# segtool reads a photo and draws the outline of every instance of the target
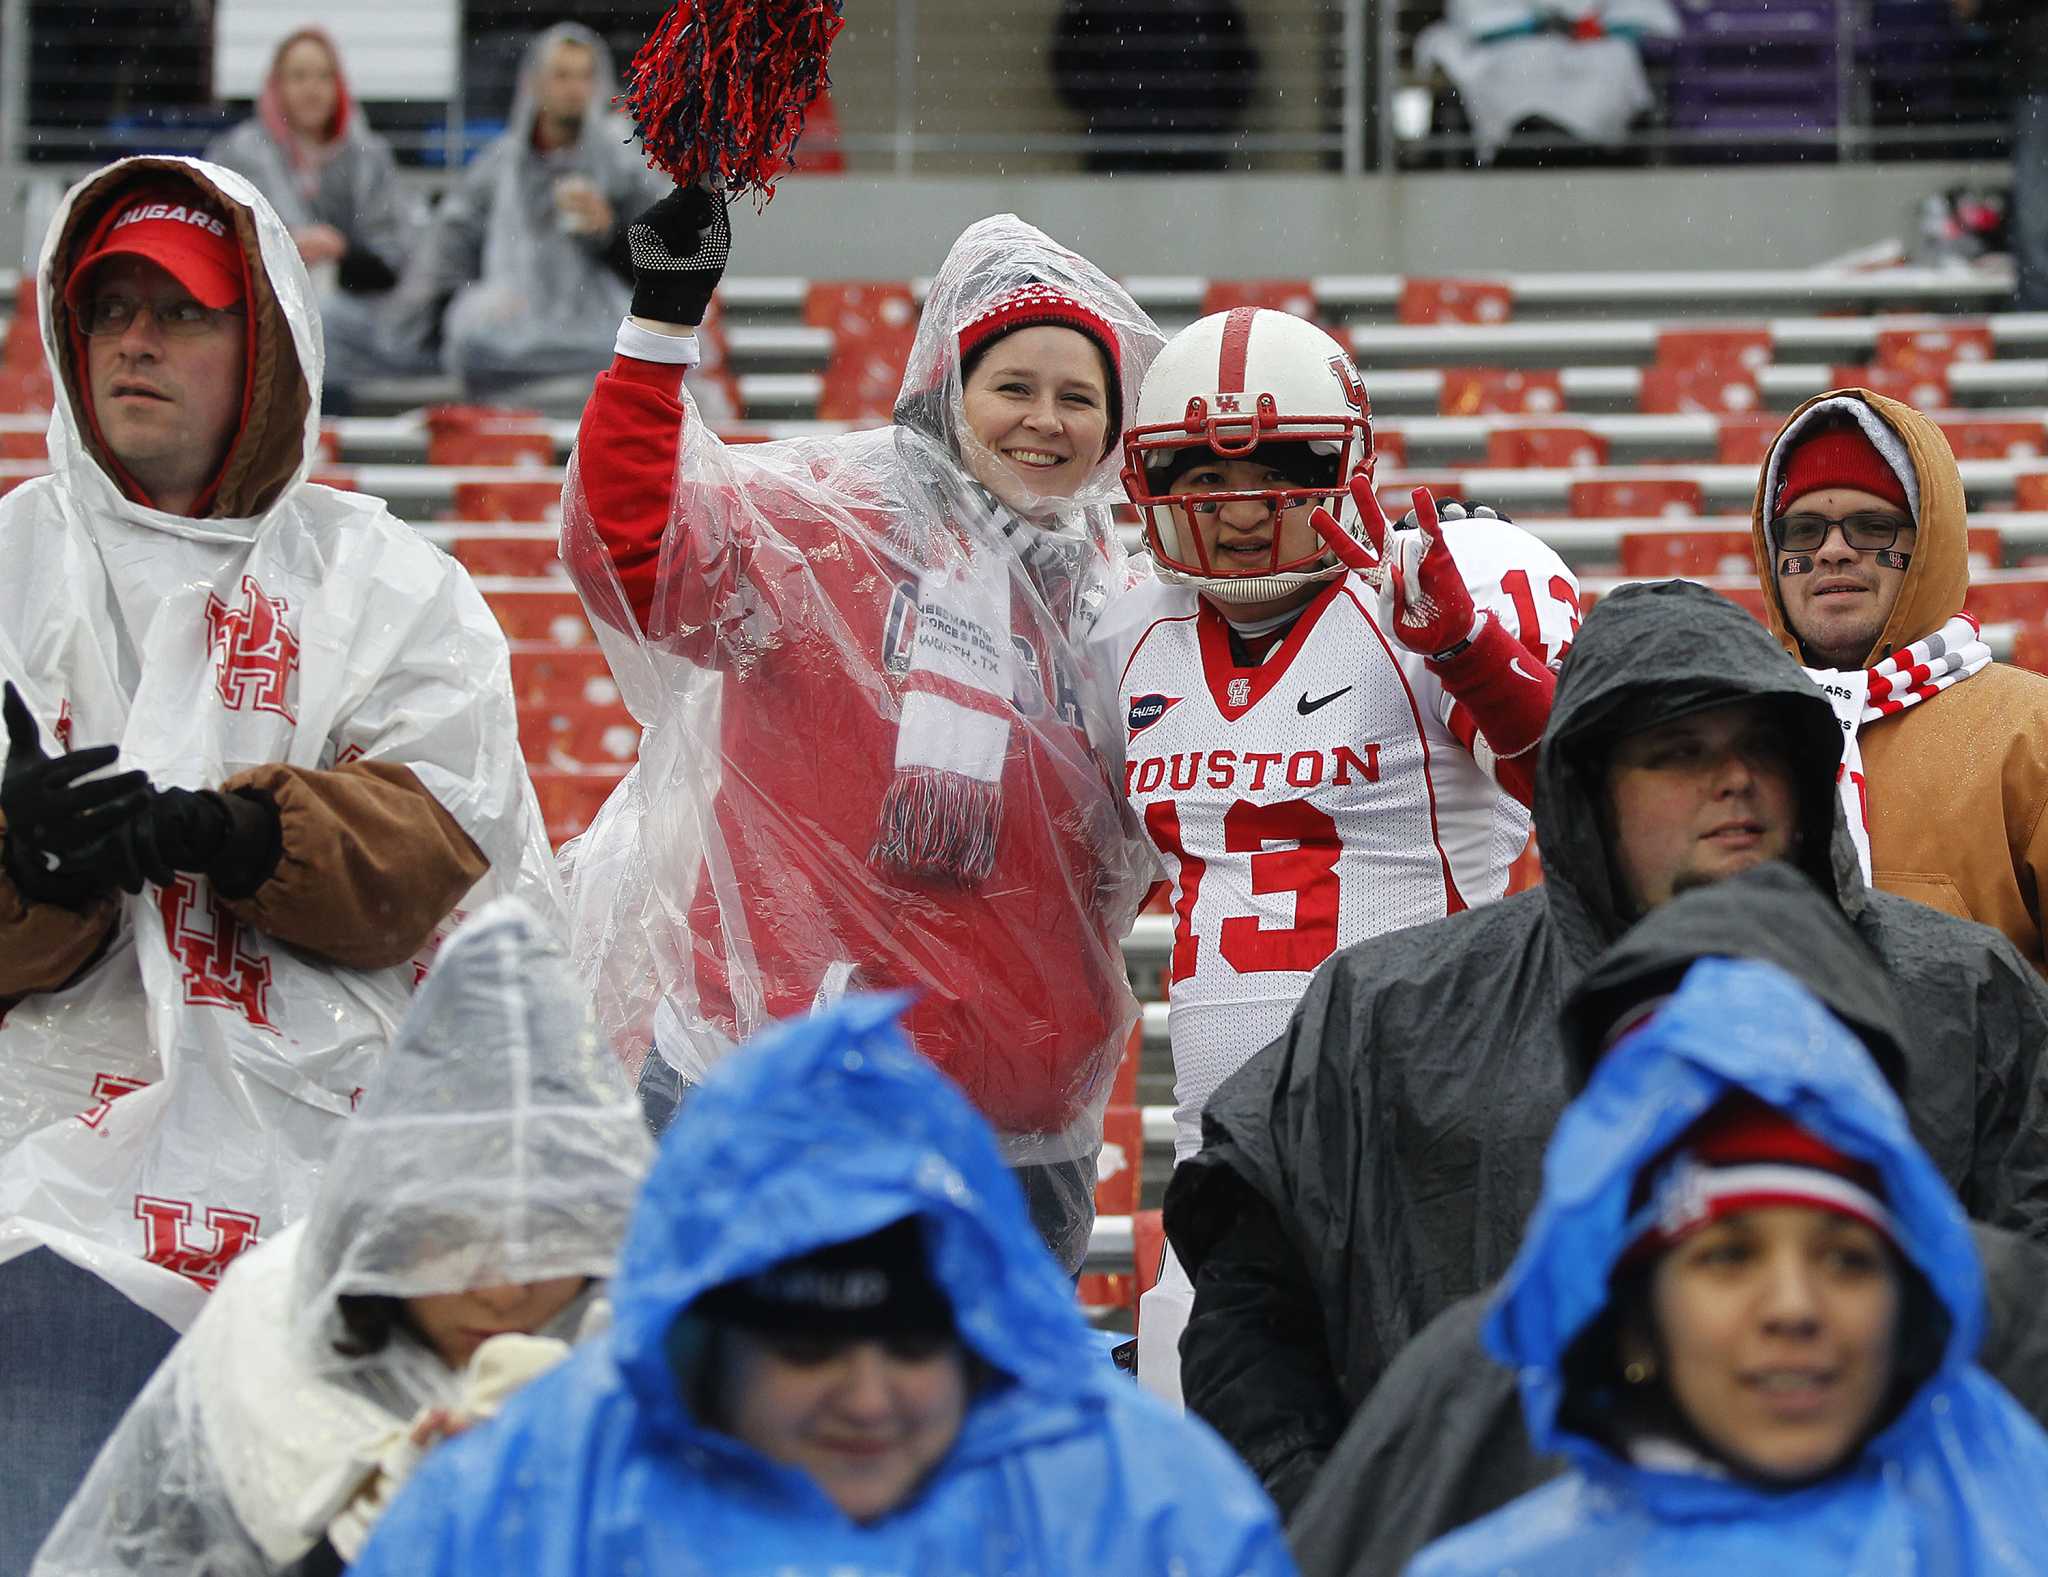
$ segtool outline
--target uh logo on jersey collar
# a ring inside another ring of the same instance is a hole
[[[1130,698],[1127,720],[1130,739],[1135,739],[1137,735],[1157,722],[1174,706],[1184,698],[1153,692]]]

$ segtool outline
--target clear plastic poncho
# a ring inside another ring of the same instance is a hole
[[[626,1050],[652,1043],[689,1082],[768,1022],[860,989],[916,989],[905,1024],[917,1048],[955,1078],[1003,1136],[1012,1163],[1067,1161],[1094,1153],[1106,1090],[1136,1012],[1119,946],[1153,868],[1104,763],[1116,759],[1121,721],[1094,695],[1084,661],[1086,633],[1131,578],[1111,517],[1121,493],[1116,439],[1071,500],[1036,498],[965,433],[958,331],[1015,289],[1036,281],[1084,301],[1116,332],[1123,424],[1161,338],[1123,288],[1031,226],[1005,214],[964,231],[931,284],[891,427],[847,435],[728,447],[703,425],[690,399],[648,633],[638,630],[571,461],[563,549],[585,596],[628,704],[646,728],[639,763],[568,856],[577,958],[596,984],[604,1026]],[[961,779],[986,837],[952,836]]]
[[[463,1378],[414,1337],[396,1332],[382,1352],[350,1358],[336,1348],[350,1337],[336,1302],[342,1293],[408,1297],[564,1277],[608,1278],[652,1151],[637,1107],[561,945],[533,911],[514,899],[484,907],[448,941],[416,998],[362,1111],[346,1128],[307,1220],[240,1258],[103,1450],[40,1554],[34,1577],[120,1573],[220,1577],[281,1572],[314,1548],[371,1475],[387,1442],[424,1408],[456,1405]],[[586,1293],[546,1333],[573,1337],[591,1299]]]

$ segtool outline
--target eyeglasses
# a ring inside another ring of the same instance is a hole
[[[1901,530],[1913,529],[1913,522],[1893,513],[1867,510],[1836,518],[1810,513],[1786,515],[1771,522],[1771,536],[1774,546],[1781,551],[1812,552],[1823,545],[1833,527],[1840,525],[1847,546],[1857,551],[1876,551],[1893,547]]]
[[[181,338],[196,337],[210,332],[221,319],[244,316],[241,308],[211,309],[189,297],[159,302],[150,302],[119,293],[106,293],[93,298],[83,315],[83,330],[88,336],[99,337],[120,334],[127,329],[139,313],[147,312],[166,336]]]

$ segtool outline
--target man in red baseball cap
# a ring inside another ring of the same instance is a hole
[[[1753,540],[1770,627],[1834,704],[1844,741],[1840,799],[1866,878],[1874,885],[2000,929],[2036,967],[2048,973],[2040,896],[2048,885],[2048,681],[1993,659],[1975,617],[1963,610],[1970,583],[1967,505],[1960,470],[1942,430],[1919,411],[1865,390],[1844,388],[1815,398],[1790,417],[1766,461],[1753,518]]]
[[[65,284],[73,357],[86,374],[85,414],[91,431],[130,497],[177,515],[210,514],[230,450],[245,424],[255,332],[246,304],[245,260],[232,224],[190,188],[166,187],[139,192],[113,205],[97,224]]]

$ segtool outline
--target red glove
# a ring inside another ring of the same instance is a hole
[[[1426,488],[1417,488],[1411,493],[1420,534],[1392,533],[1367,474],[1352,477],[1350,489],[1365,529],[1370,551],[1346,532],[1326,510],[1317,508],[1310,520],[1336,557],[1350,568],[1371,573],[1384,567],[1392,591],[1396,637],[1410,649],[1431,658],[1452,655],[1479,634],[1479,619],[1475,604],[1441,532],[1434,500]],[[1394,551],[1388,554],[1390,535]]]

